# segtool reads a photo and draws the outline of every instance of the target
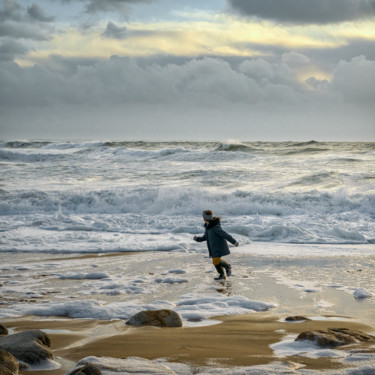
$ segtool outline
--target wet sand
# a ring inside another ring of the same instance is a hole
[[[268,313],[256,313],[248,315],[220,317],[221,323],[215,325],[199,327],[174,328],[132,327],[127,326],[124,321],[104,321],[73,319],[59,319],[37,320],[32,317],[12,320],[6,320],[2,323],[16,332],[28,329],[40,329],[46,331],[51,338],[53,352],[55,360],[63,365],[61,369],[39,372],[28,371],[23,374],[61,375],[73,368],[75,363],[87,356],[104,356],[118,358],[125,358],[134,356],[149,359],[163,358],[170,362],[181,362],[188,363],[194,366],[212,366],[217,367],[240,366],[250,366],[270,363],[279,360],[286,360],[298,365],[303,365],[307,369],[330,369],[343,367],[343,365],[331,358],[310,358],[299,356],[280,358],[276,357],[270,345],[281,341],[286,335],[299,333],[308,330],[312,330],[332,328],[348,328],[360,330],[369,333],[374,333],[374,328],[358,322],[343,318],[316,320],[294,323],[286,322],[284,317]],[[370,350],[375,353],[375,347]]]
[[[221,323],[212,325],[176,328],[132,327],[126,325],[124,320],[110,320],[73,319],[62,317],[47,317],[26,316],[1,320],[0,322],[13,332],[19,332],[30,329],[39,329],[44,331],[50,336],[55,361],[61,364],[61,368],[57,370],[35,371],[20,372],[26,375],[62,375],[73,369],[79,360],[88,356],[104,356],[117,358],[138,357],[152,360],[162,358],[170,362],[181,362],[189,364],[193,367],[210,366],[214,367],[251,366],[285,361],[297,367],[302,366],[307,369],[323,370],[341,368],[345,366],[336,359],[323,357],[311,358],[301,356],[277,357],[270,346],[281,341],[288,335],[296,335],[302,331],[332,328],[349,328],[375,334],[375,321],[371,302],[355,300],[351,294],[332,288],[325,288],[318,293],[304,293],[295,288],[290,287],[291,282],[284,284],[266,272],[252,266],[251,275],[246,267],[234,281],[219,285],[216,291],[230,296],[233,289],[244,280],[251,286],[251,293],[255,300],[275,301],[278,306],[268,312],[259,312],[247,315],[216,317]],[[136,253],[117,253],[115,254],[88,254],[72,257],[51,257],[53,261],[91,258],[112,257],[116,260]],[[285,322],[286,317],[293,314],[317,317],[321,319],[295,323]],[[328,307],[325,315],[316,308],[317,301],[332,301],[332,308]],[[356,274],[363,275],[367,270],[362,267]],[[309,270],[305,264],[303,269],[307,275]],[[175,253],[174,258],[177,265],[179,258]],[[329,272],[337,272],[332,267],[328,267]],[[375,348],[365,348],[374,354]],[[181,258],[184,262],[187,255],[183,254]],[[328,314],[332,314],[335,319],[329,319]],[[176,294],[181,293],[176,285]],[[314,274],[314,278],[323,276]],[[253,255],[252,262],[257,259]],[[195,283],[193,278],[189,284]],[[361,349],[361,345],[354,348]],[[163,270],[164,263],[160,265]]]

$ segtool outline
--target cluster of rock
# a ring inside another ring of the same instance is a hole
[[[372,344],[375,343],[375,336],[369,335],[363,332],[362,331],[344,328],[334,328],[336,329],[318,330],[308,331],[300,333],[294,341],[302,341],[304,340],[313,342],[319,346],[323,348],[332,348],[340,346],[359,344],[364,343],[368,343]],[[301,316],[292,316],[286,318],[285,321],[290,322],[297,322],[308,321],[311,319]]]
[[[19,371],[44,362],[53,359],[50,340],[47,334],[39,330],[30,330],[9,335],[7,329],[0,324],[0,375],[18,375]],[[170,368],[159,363],[139,358],[118,359],[108,358],[87,357],[78,362],[75,368],[64,375],[100,375],[121,369],[122,374],[140,373],[167,375],[175,374]],[[303,332],[297,336],[296,341],[309,340],[324,348],[364,343],[375,344],[375,337],[360,331],[343,328],[336,329],[318,330]],[[141,311],[129,319],[126,324],[139,326],[174,327],[182,327],[181,317],[175,312],[170,310],[158,310],[156,311]],[[301,316],[288,317],[285,321],[296,322],[310,319]]]
[[[296,341],[306,340],[311,341],[324,348],[332,348],[340,346],[367,343],[371,344],[375,343],[375,337],[367,334],[361,331],[344,328],[336,328],[338,329],[317,330],[313,331],[303,332],[296,337]]]
[[[0,325],[0,375],[15,375],[19,373],[19,370],[24,370],[31,367],[53,359],[50,339],[47,334],[39,330],[29,330],[22,332],[9,335],[8,331],[5,326]],[[182,319],[175,311],[166,310],[146,311],[142,311],[136,314],[128,320],[126,324],[138,326],[173,327],[182,327]],[[98,375],[102,374],[100,368],[96,365],[87,361],[80,361],[75,369],[68,373],[70,375]],[[134,360],[127,362],[127,366],[134,366]],[[162,373],[172,374],[170,372],[165,372],[165,367]],[[145,362],[142,366],[146,366]]]
[[[30,366],[49,360],[53,358],[49,336],[40,330],[30,330],[19,333],[8,335],[8,331],[4,326],[0,325],[0,375],[9,375],[18,374],[19,369],[26,369]]]
[[[66,375],[101,375],[117,373],[125,375],[131,374],[146,375],[176,375],[176,373],[167,366],[161,363],[157,363],[157,362],[135,357],[124,359],[117,359],[106,357],[86,357],[78,362],[75,369],[65,374]]]

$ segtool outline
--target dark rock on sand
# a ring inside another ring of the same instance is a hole
[[[30,364],[36,364],[49,359],[53,359],[53,357],[50,345],[50,340],[47,334],[38,330],[31,330],[2,337],[0,337],[0,349],[7,351],[17,358],[20,361]]]
[[[304,321],[308,321],[311,319],[301,316],[290,316],[285,319],[285,321],[289,322]]]
[[[8,329],[4,326],[0,324],[0,335],[8,335]]]
[[[142,311],[136,314],[129,319],[126,324],[131,325],[144,325],[160,327],[182,327],[182,320],[179,314],[171,310],[164,309],[160,310],[152,311],[148,310]]]
[[[13,355],[8,352],[1,350],[0,351],[0,375],[18,375],[19,373],[19,364],[17,360]]]
[[[102,371],[95,365],[90,363],[87,363],[87,364],[76,367],[76,368],[68,373],[68,375],[102,375]]]
[[[322,347],[326,348],[330,348],[345,345],[357,344],[364,343],[375,343],[375,337],[360,331],[343,328],[336,329],[318,330],[307,332],[303,332],[299,334],[295,341],[306,340],[312,341]]]
[[[76,372],[86,365],[92,364],[103,373],[119,374],[128,375],[132,374],[145,375],[176,375],[176,373],[166,366],[155,361],[134,357],[125,359],[121,359],[106,357],[94,357],[92,356],[81,359],[77,364],[75,369],[65,374],[66,375],[89,375],[89,373],[84,373]],[[94,375],[94,373],[90,373],[90,375]]]

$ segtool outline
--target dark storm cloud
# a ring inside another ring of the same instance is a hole
[[[274,20],[280,22],[303,24],[325,24],[342,22],[370,18],[375,16],[375,0],[250,0],[228,0],[232,9],[241,14],[247,16]]]
[[[8,74],[0,74],[0,101],[3,105],[12,106],[24,105],[33,106],[72,104],[106,105],[140,103],[161,103],[165,104],[180,103],[213,106],[234,102],[255,103],[261,100],[276,101],[279,97],[293,102],[298,85],[292,78],[292,74],[285,65],[283,70],[278,66],[259,61],[255,67],[244,63],[239,70],[234,69],[226,62],[220,59],[207,58],[189,61],[181,65],[172,64],[161,66],[150,64],[142,67],[134,59],[115,57],[108,60],[99,61],[93,65],[82,66],[74,70],[65,70],[65,76],[61,74],[62,58],[58,58],[59,68],[52,71],[53,64],[46,67],[38,66],[23,68],[14,64],[2,64],[0,72]]]
[[[13,40],[7,38],[6,40],[0,41],[0,61],[13,61],[13,59],[17,56],[27,54],[28,50],[25,46]]]
[[[55,19],[55,17],[46,15],[45,11],[38,5],[34,3],[30,7],[25,8],[15,1],[9,0],[4,0],[2,4],[2,8],[0,10],[0,21],[5,22],[10,22],[25,23],[34,21],[41,22],[53,22]]]
[[[231,64],[222,59],[214,58],[193,59],[179,63],[158,65],[153,58],[138,64],[136,59],[116,57],[97,61],[66,59],[60,56],[51,57],[47,64],[22,67],[12,62],[0,62],[0,111],[3,115],[7,136],[23,135],[33,137],[73,136],[102,137],[118,136],[143,138],[147,135],[173,138],[190,137],[193,133],[199,140],[205,130],[208,137],[220,138],[226,136],[252,139],[263,134],[269,141],[269,134],[276,135],[282,139],[288,138],[288,134],[324,138],[327,134],[327,123],[331,128],[330,139],[362,139],[373,134],[375,62],[362,57],[340,62],[332,72],[334,77],[329,81],[312,77],[308,79],[309,88],[299,82],[291,66],[303,66],[308,60],[300,53],[289,53],[277,62],[264,59],[247,59],[238,64]],[[359,134],[357,124],[363,133]],[[184,133],[183,126],[188,133]]]
[[[22,8],[18,3],[10,0],[4,0],[2,6],[0,10],[0,20],[3,21],[7,20],[20,21],[22,18],[21,12]]]
[[[5,22],[0,24],[0,37],[4,37],[4,36],[16,39],[28,39],[42,41],[50,40],[49,31],[43,28],[37,27],[31,24],[23,23]]]
[[[85,4],[86,10],[88,13],[105,12],[115,12],[117,11],[126,13],[129,9],[129,5],[140,3],[149,3],[156,0],[58,0],[63,3],[68,3],[79,2]]]
[[[36,4],[32,4],[29,8],[28,6],[27,12],[29,16],[32,20],[35,20],[41,22],[50,22],[54,21],[55,18],[51,16],[46,15],[44,11],[40,6]]]
[[[126,27],[120,27],[116,25],[112,22],[108,22],[107,25],[106,29],[102,35],[103,36],[107,38],[117,39],[121,40],[126,38],[128,33]]]
[[[310,86],[319,89],[319,93],[312,92],[299,82],[291,67],[296,63],[302,64],[306,63],[302,54],[291,53],[283,56],[284,61],[272,62],[262,59],[247,59],[235,68],[222,59],[207,58],[190,60],[180,65],[172,64],[162,66],[152,63],[142,66],[133,59],[116,57],[106,60],[78,62],[55,56],[46,66],[21,67],[16,64],[2,64],[0,68],[0,101],[3,105],[10,106],[26,105],[37,106],[66,104],[81,105],[123,105],[155,103],[169,106],[177,103],[195,106],[221,107],[229,104],[260,105],[270,106],[282,103],[286,106],[292,108],[314,100],[325,102],[334,96],[352,103],[364,102],[369,103],[375,102],[375,94],[373,88],[375,84],[375,62],[362,57],[339,63],[333,72],[332,82],[318,80],[312,76],[308,82]]]
[[[50,40],[49,34],[51,30],[48,24],[54,20],[54,17],[47,16],[41,7],[35,4],[26,9],[20,6],[19,3],[7,0],[2,3],[3,6],[0,11],[0,18],[1,22],[0,27],[0,37],[4,37],[4,36],[16,39],[24,38],[22,39],[43,40]]]
[[[87,7],[87,11],[91,13],[99,11],[105,11],[103,12],[112,11],[116,11],[127,10],[127,6],[130,4],[143,3],[147,2],[151,2],[151,0],[90,0],[88,3]]]
[[[0,61],[10,61],[18,56],[26,54],[29,51],[27,47],[18,42],[18,40],[23,39],[39,41],[46,41],[51,39],[50,34],[52,27],[50,23],[54,21],[54,17],[46,15],[43,9],[38,4],[33,4],[27,8],[20,5],[18,2],[9,0],[4,0],[0,9],[0,44],[1,48],[0,55]]]

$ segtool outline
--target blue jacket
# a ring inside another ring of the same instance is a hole
[[[234,245],[237,241],[230,235],[224,231],[221,227],[219,218],[215,218],[207,224],[205,224],[205,234],[201,237],[197,237],[194,239],[198,242],[202,242],[207,241],[207,245],[210,257],[214,258],[224,256],[230,254],[230,251],[227,242],[228,241]]]

